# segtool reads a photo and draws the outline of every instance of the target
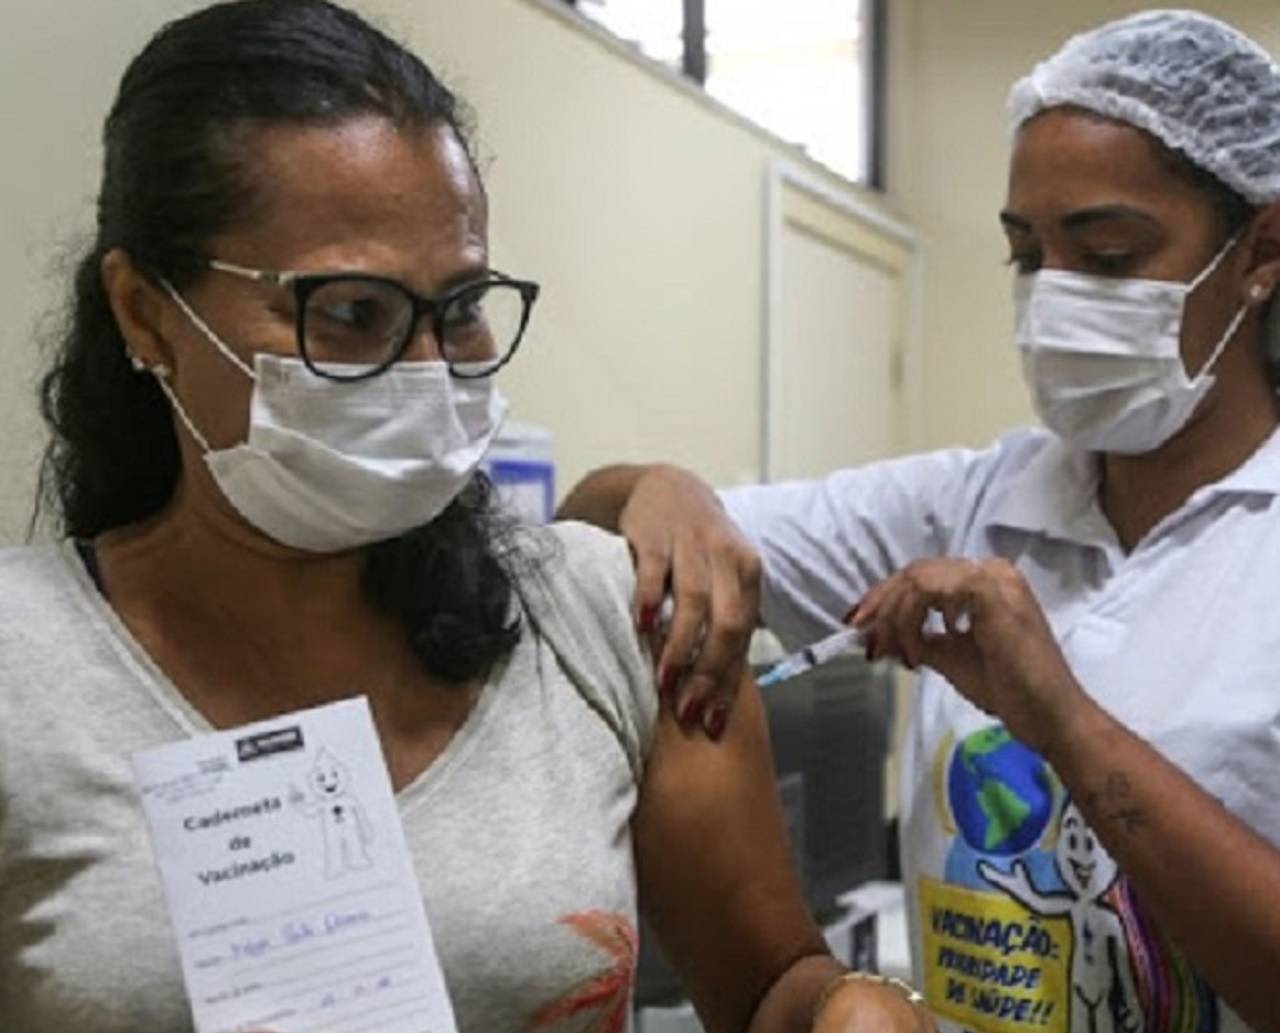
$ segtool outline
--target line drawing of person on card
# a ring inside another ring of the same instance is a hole
[[[319,820],[322,828],[325,856],[325,878],[336,879],[349,871],[367,870],[373,864],[366,847],[374,839],[372,826],[359,799],[348,791],[350,779],[346,766],[323,746],[317,754],[308,778],[315,802],[308,802],[307,795],[291,785],[290,802],[306,817]]]

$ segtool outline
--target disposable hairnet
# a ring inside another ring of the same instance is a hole
[[[1280,69],[1260,46],[1225,23],[1194,11],[1153,10],[1119,20],[1073,38],[1013,88],[1008,102],[1014,130],[1043,109],[1065,105],[1077,106],[1144,129],[1257,205],[1280,200]]]

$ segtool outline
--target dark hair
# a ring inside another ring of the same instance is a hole
[[[250,157],[239,144],[242,130],[259,124],[333,125],[370,113],[410,127],[449,126],[468,147],[462,105],[417,57],[351,12],[324,0],[236,0],[212,6],[162,27],[127,69],[104,127],[104,162],[95,239],[77,267],[66,325],[41,386],[42,412],[53,433],[42,463],[40,498],[57,512],[62,532],[81,540],[153,515],[170,500],[181,470],[171,408],[151,377],[132,369],[101,278],[100,265],[106,252],[121,247],[148,276],[162,274],[180,288],[204,270],[208,240],[251,217],[256,199]],[[504,530],[487,483],[481,476],[433,523],[368,549],[363,584],[371,605],[398,619],[423,666],[436,676],[459,683],[481,674],[509,652],[518,638]]]

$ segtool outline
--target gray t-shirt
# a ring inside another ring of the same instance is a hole
[[[511,658],[494,672],[467,720],[438,758],[397,799],[461,1030],[480,1032],[577,1029],[589,1014],[605,1029],[625,1029],[636,956],[635,879],[629,826],[657,716],[651,669],[628,618],[633,569],[623,542],[581,525],[559,525],[549,532],[557,547],[520,589],[525,630]],[[209,731],[209,725],[145,655],[94,587],[72,546],[0,550],[0,1029],[17,1033],[172,1033],[192,1029],[179,967],[128,757],[133,750]]]

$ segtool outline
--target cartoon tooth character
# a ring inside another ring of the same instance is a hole
[[[1094,836],[1074,803],[1068,801],[1062,812],[1055,859],[1060,878],[1071,893],[1041,892],[1033,885],[1025,862],[1019,859],[1007,874],[984,860],[978,863],[979,875],[1032,912],[1045,917],[1069,917],[1073,927],[1071,1033],[1142,1033],[1144,1021],[1127,952],[1124,930],[1119,915],[1102,899],[1118,877],[1118,866]]]
[[[308,777],[313,802],[308,802],[306,795],[293,786],[289,801],[306,817],[320,819],[324,842],[326,878],[336,878],[345,872],[369,869],[372,863],[366,848],[373,838],[372,827],[359,800],[348,792],[349,776],[346,766],[322,747],[316,757]]]

